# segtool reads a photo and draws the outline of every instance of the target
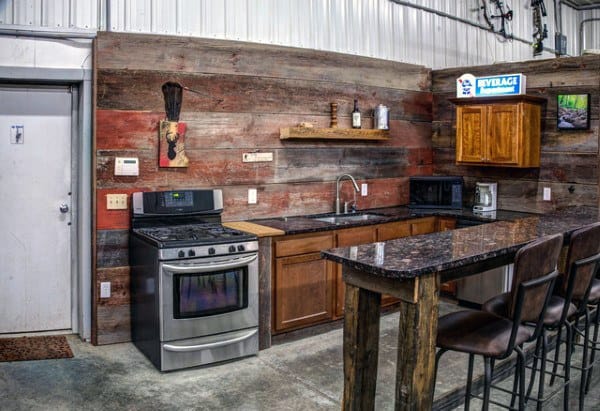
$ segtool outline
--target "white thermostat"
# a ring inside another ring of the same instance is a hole
[[[115,159],[114,176],[139,176],[139,162],[138,158],[132,158],[116,157]]]

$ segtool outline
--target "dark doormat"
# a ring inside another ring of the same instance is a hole
[[[72,358],[73,354],[67,341],[65,336],[38,336],[34,337],[0,338],[0,362],[38,360],[49,359]]]

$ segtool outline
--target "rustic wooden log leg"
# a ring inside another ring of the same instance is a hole
[[[354,410],[374,410],[374,405],[377,373],[381,294],[351,285],[346,283],[343,353],[344,359],[344,392],[342,409],[347,411]]]
[[[439,278],[435,275],[420,277],[415,280],[416,303],[402,301],[400,310],[398,356],[396,382],[396,410],[412,410],[419,411],[432,409],[435,378],[435,352],[437,331]]]

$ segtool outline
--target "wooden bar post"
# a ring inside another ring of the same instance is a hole
[[[400,306],[396,388],[396,398],[395,409],[418,411],[432,409],[435,380],[435,357],[438,311],[439,275],[433,274],[417,278],[417,303],[410,303],[403,300]]]
[[[344,361],[344,391],[342,409],[347,411],[374,410],[374,405],[377,375],[381,294],[354,286],[346,283],[343,353]]]

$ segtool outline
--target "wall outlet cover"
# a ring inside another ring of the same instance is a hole
[[[362,183],[361,186],[361,196],[367,196],[368,194],[368,184],[366,183]]]
[[[257,189],[255,188],[249,188],[248,191],[248,204],[256,204],[257,202]]]
[[[273,153],[271,152],[256,152],[254,153],[243,153],[243,157],[242,158],[243,162],[269,162],[273,161]]]
[[[551,201],[551,188],[549,187],[544,187],[543,190],[543,200],[546,201]]]
[[[110,298],[111,294],[111,283],[109,282],[101,282],[100,285],[100,298]]]

